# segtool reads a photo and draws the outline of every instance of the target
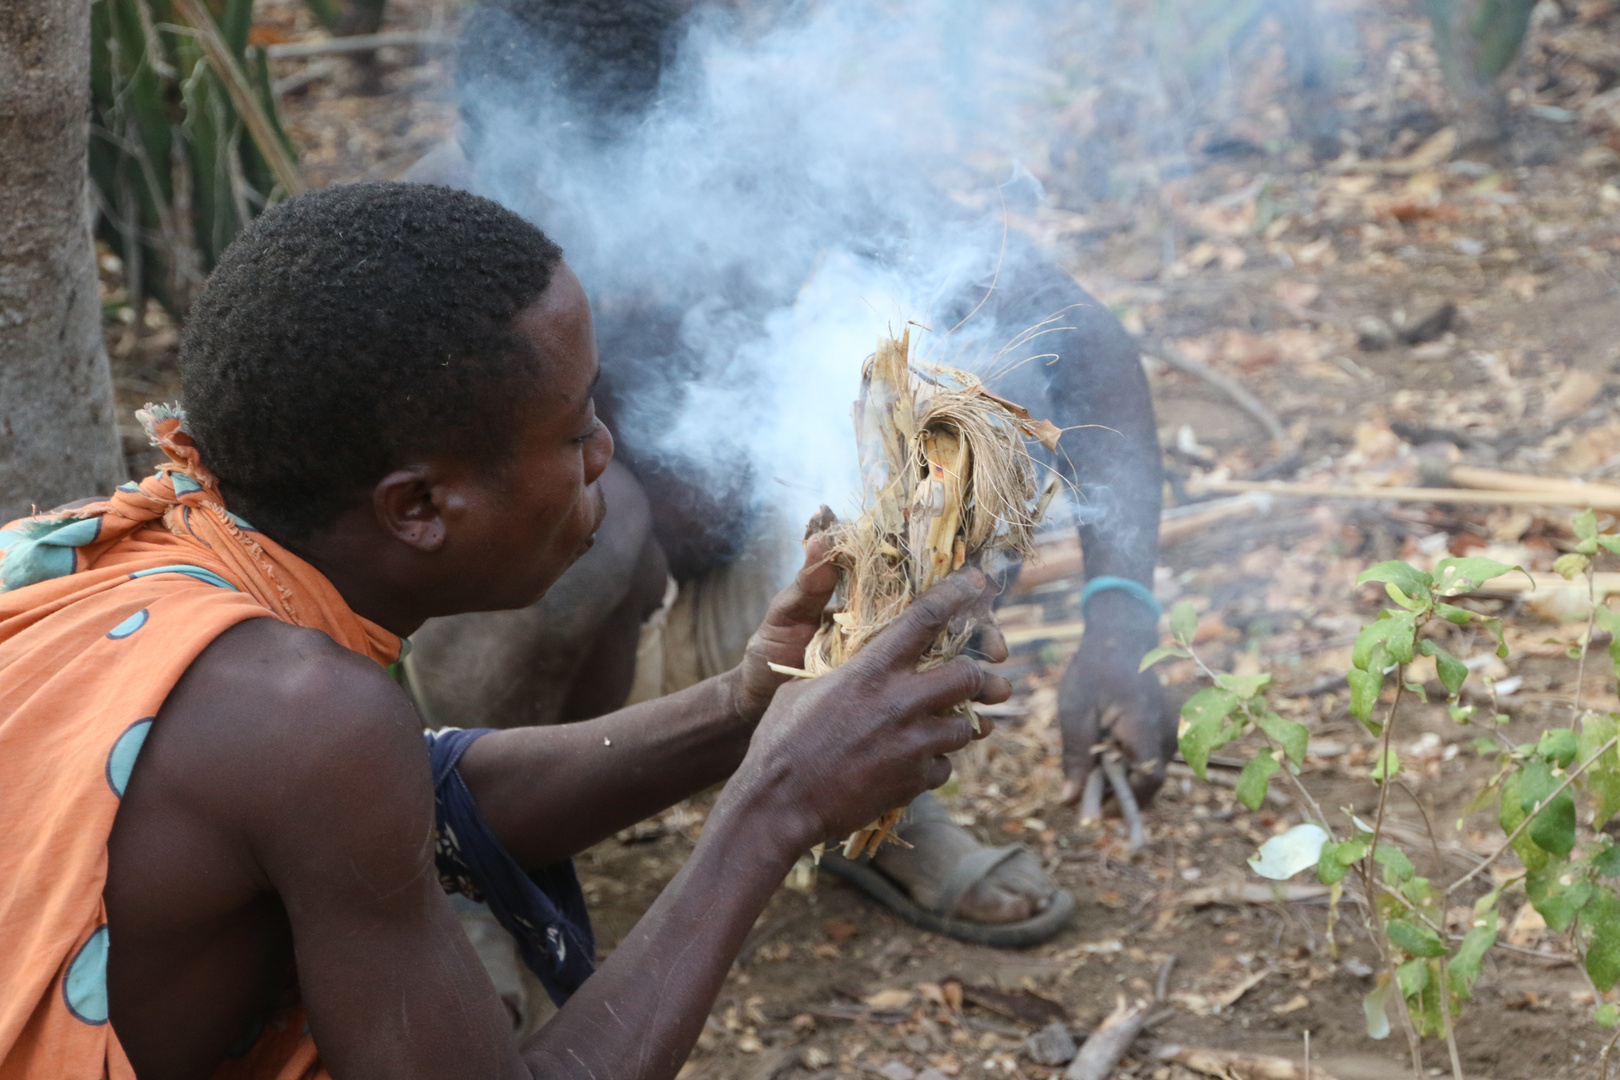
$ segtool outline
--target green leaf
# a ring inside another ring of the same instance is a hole
[[[1554,932],[1563,933],[1593,895],[1594,885],[1578,877],[1575,870],[1567,863],[1551,863],[1527,874],[1525,885],[1526,893],[1532,905]]]
[[[1506,658],[1510,653],[1505,641],[1503,621],[1499,616],[1479,616],[1477,621],[1487,629],[1499,643],[1494,654],[1500,658]]]
[[[1537,746],[1537,754],[1561,768],[1567,768],[1576,756],[1578,744],[1576,732],[1569,728],[1557,728],[1543,731]]]
[[[1470,1000],[1472,988],[1480,975],[1483,957],[1497,940],[1498,913],[1490,910],[1481,924],[1470,928],[1450,961],[1447,974],[1451,992],[1463,1000]]]
[[[1585,573],[1591,564],[1591,560],[1586,554],[1576,553],[1567,553],[1560,556],[1555,560],[1552,568],[1554,572],[1568,580],[1572,580]]]
[[[1526,813],[1522,805],[1524,772],[1522,768],[1511,771],[1503,782],[1498,814],[1499,825],[1507,835],[1512,835],[1524,821]],[[1513,847],[1526,867],[1533,870],[1544,866],[1548,859],[1547,853],[1536,845],[1526,834],[1521,834],[1513,840]]]
[[[1324,846],[1322,856],[1317,863],[1316,870],[1318,881],[1325,885],[1333,885],[1341,881],[1349,871],[1350,867],[1336,859],[1336,848],[1343,845],[1335,845],[1331,843]]]
[[[1403,996],[1409,999],[1416,997],[1427,987],[1429,980],[1428,965],[1420,958],[1405,962],[1396,968],[1396,979]]]
[[[1467,666],[1448,651],[1431,640],[1426,639],[1420,643],[1420,650],[1424,655],[1433,656],[1436,660],[1438,676],[1450,694],[1454,696],[1459,693],[1461,687],[1466,679],[1468,672]]]
[[[1409,858],[1398,848],[1391,845],[1387,840],[1381,839],[1374,855],[1375,862],[1384,867],[1386,880],[1392,884],[1399,884],[1411,879],[1415,873],[1415,869]]]
[[[1251,700],[1272,681],[1270,674],[1246,675],[1221,674],[1216,676],[1216,685],[1232,692],[1241,700]]]
[[[1408,954],[1415,957],[1432,958],[1446,955],[1448,950],[1439,936],[1427,928],[1402,920],[1391,920],[1386,927],[1386,935],[1391,942]]]
[[[1342,880],[1356,862],[1365,857],[1368,847],[1366,840],[1357,837],[1335,844],[1330,842],[1324,846],[1317,867],[1317,875],[1320,882],[1326,885],[1332,885]]]
[[[1363,628],[1358,635],[1352,654],[1352,665],[1360,670],[1381,672],[1390,662],[1407,663],[1412,659],[1415,634],[1415,617],[1410,611],[1392,612],[1381,611],[1377,619]]]
[[[1265,734],[1279,745],[1289,760],[1297,767],[1302,766],[1308,745],[1309,733],[1307,728],[1302,724],[1285,719],[1272,711],[1264,711],[1256,719],[1256,724]]]
[[[1452,721],[1461,724],[1468,724],[1477,710],[1475,705],[1465,705],[1455,702],[1448,705],[1448,713]]]
[[[1571,527],[1578,541],[1583,543],[1590,542],[1595,546],[1598,535],[1598,525],[1595,513],[1591,508],[1582,511],[1571,518]]]
[[[1620,877],[1620,845],[1612,842],[1590,858],[1589,864],[1600,877]]]
[[[1399,586],[1392,582],[1385,585],[1385,591],[1397,604],[1409,611],[1416,612],[1423,611],[1428,605],[1428,601],[1421,596],[1417,598],[1410,597],[1401,590]]]
[[[1536,845],[1562,859],[1568,856],[1575,843],[1576,818],[1574,803],[1567,790],[1552,795],[1561,781],[1553,775],[1551,765],[1542,759],[1527,762],[1522,771],[1520,807],[1527,816],[1541,803],[1547,803],[1528,828],[1529,835]]]
[[[1447,621],[1457,625],[1465,625],[1474,617],[1474,613],[1465,608],[1459,606],[1437,602],[1434,609],[1436,614]]]
[[[1236,696],[1229,691],[1208,686],[1187,701],[1180,713],[1189,724],[1179,737],[1179,745],[1184,758],[1200,779],[1207,779],[1206,772],[1209,757],[1213,750],[1241,734],[1241,724],[1227,724],[1226,720],[1238,704]]]
[[[1347,673],[1350,696],[1349,710],[1353,716],[1371,729],[1375,735],[1380,733],[1381,725],[1371,720],[1371,714],[1377,703],[1383,681],[1382,673],[1353,669]]]
[[[1175,605],[1171,610],[1168,617],[1168,627],[1173,639],[1184,646],[1190,644],[1196,632],[1198,621],[1198,614],[1190,602],[1183,601]]]
[[[1188,658],[1191,654],[1184,649],[1177,647],[1159,647],[1150,651],[1144,656],[1139,665],[1139,672],[1144,672],[1164,659],[1172,657],[1183,658]]]
[[[1620,535],[1600,535],[1597,539],[1597,543],[1605,550],[1613,554],[1620,554]]]
[[[1594,1024],[1606,1028],[1614,1028],[1620,1021],[1620,1007],[1612,1003],[1604,1003],[1595,1007],[1593,1015]]]
[[[1585,790],[1596,796],[1597,802],[1592,823],[1594,828],[1602,828],[1620,809],[1620,748],[1611,747],[1593,762],[1600,748],[1620,734],[1620,721],[1613,715],[1588,714],[1582,722],[1578,740],[1578,759],[1583,762],[1592,761],[1583,774],[1580,781]]]
[[[1582,929],[1587,940],[1586,957],[1587,972],[1599,990],[1607,991],[1620,982],[1620,897],[1608,888],[1599,888],[1582,915]]]
[[[1370,582],[1382,582],[1396,585],[1407,596],[1425,595],[1434,582],[1431,575],[1401,560],[1389,560],[1374,565],[1358,576],[1356,584],[1361,585]]]
[[[1395,748],[1391,747],[1382,754],[1372,769],[1371,778],[1374,783],[1382,784],[1387,778],[1392,778],[1400,773],[1400,764],[1398,754]]]
[[[1522,568],[1482,557],[1445,558],[1436,565],[1434,579],[1437,583],[1440,596],[1452,596],[1474,592],[1488,580]]]
[[[1253,812],[1259,810],[1264,801],[1270,778],[1280,767],[1270,748],[1262,748],[1244,767],[1240,774],[1235,791],[1237,800]]]
[[[1438,958],[1412,960],[1401,968],[1422,968],[1421,986],[1408,997],[1408,1006],[1420,1034],[1425,1037],[1443,1035],[1445,1028],[1444,1014],[1441,1007],[1440,962]],[[1412,980],[1399,968],[1398,975],[1404,985]]]

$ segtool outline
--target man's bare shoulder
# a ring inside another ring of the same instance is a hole
[[[411,829],[420,824],[432,801],[420,722],[404,691],[374,662],[336,644],[326,634],[261,617],[227,630],[200,654],[164,702],[134,781],[148,787],[160,784],[173,798],[256,833],[270,821],[279,829],[334,814],[357,823],[386,809],[411,819]]]

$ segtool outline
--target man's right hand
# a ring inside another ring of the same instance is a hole
[[[1010,684],[964,656],[926,672],[917,672],[917,662],[943,629],[983,611],[986,582],[979,570],[967,569],[955,573],[927,592],[844,666],[824,676],[781,687],[762,718],[741,768],[726,789],[728,795],[774,814],[800,849],[856,831],[892,808],[906,806],[923,791],[942,785],[952,770],[946,755],[989,732],[991,725],[984,719],[977,737],[968,718],[954,708],[964,702],[1000,703],[1011,695]]]

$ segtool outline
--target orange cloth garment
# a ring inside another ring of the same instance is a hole
[[[109,831],[143,741],[168,693],[198,654],[223,631],[247,619],[267,616],[322,630],[340,644],[386,665],[399,659],[401,639],[355,614],[319,571],[225,511],[213,478],[199,462],[178,410],[151,407],[139,414],[156,442],[173,460],[150,479],[120,487],[110,499],[64,513],[23,519],[0,530],[0,821],[0,1052],[0,1080],[134,1079],[107,1017],[106,961],[109,945],[103,899]],[[325,1076],[299,1007],[256,1024],[215,1076],[229,1080],[300,1080]]]

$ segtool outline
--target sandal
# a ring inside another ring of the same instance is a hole
[[[834,850],[823,853],[819,867],[853,884],[904,919],[927,930],[967,942],[1001,948],[1029,947],[1049,940],[1068,924],[1077,909],[1073,895],[1066,890],[1057,888],[1045,910],[1025,920],[1009,923],[984,923],[955,917],[954,913],[970,889],[1008,861],[1027,850],[1022,844],[981,848],[964,856],[949,872],[937,904],[922,906],[887,876],[873,867],[867,855],[851,860]],[[937,800],[925,796],[913,804],[911,822],[951,820]]]

